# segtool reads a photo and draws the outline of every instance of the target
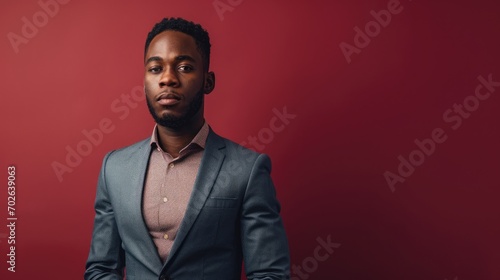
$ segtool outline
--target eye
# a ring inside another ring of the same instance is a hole
[[[158,66],[153,66],[149,68],[148,71],[148,72],[153,73],[153,74],[158,73],[162,71],[162,67]]]
[[[187,73],[192,72],[194,70],[192,66],[188,65],[180,65],[178,68],[179,71]]]

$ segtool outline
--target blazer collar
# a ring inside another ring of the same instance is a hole
[[[223,138],[214,133],[212,129],[210,128],[206,143],[205,149],[198,172],[187,207],[186,212],[180,226],[166,263],[163,267],[163,270],[167,269],[170,265],[175,256],[182,246],[188,233],[196,220],[208,197],[212,189],[225,157],[225,143]]]
[[[219,136],[210,128],[206,143],[204,152],[193,188],[192,193],[187,206],[186,212],[180,226],[166,263],[162,264],[155,245],[151,238],[148,230],[142,215],[142,201],[144,185],[151,151],[151,144],[149,138],[140,143],[138,148],[130,158],[137,158],[137,161],[132,160],[129,174],[137,174],[137,176],[131,176],[130,189],[129,188],[132,206],[134,210],[130,218],[142,222],[138,222],[133,234],[137,241],[136,245],[129,245],[134,247],[135,255],[142,264],[155,273],[167,269],[182,246],[188,233],[193,225],[205,203],[211,191],[222,164],[225,157],[225,143],[223,138]]]
[[[130,176],[129,193],[130,191],[130,204],[131,202],[133,211],[130,218],[136,221],[136,226],[131,234],[137,242],[134,244],[129,244],[129,246],[133,246],[134,254],[142,264],[155,273],[161,270],[163,265],[159,256],[155,245],[151,238],[142,214],[142,201],[144,185],[151,151],[150,139],[145,139],[139,146],[134,155],[132,154],[129,169],[130,174],[137,174],[137,176]]]

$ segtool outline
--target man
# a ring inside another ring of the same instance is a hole
[[[95,205],[96,212],[90,253],[86,264],[85,279],[123,279],[126,267],[126,279],[159,279],[190,280],[202,279],[227,280],[240,279],[243,260],[247,278],[256,280],[287,279],[289,270],[289,256],[286,236],[279,213],[280,209],[270,175],[271,165],[268,156],[251,151],[215,134],[204,120],[204,95],[212,92],[215,86],[215,74],[209,70],[210,44],[208,33],[199,25],[179,18],[166,18],[155,25],[146,40],[144,85],[148,108],[156,123],[152,136],[131,146],[108,153],[104,159],[98,182]]]

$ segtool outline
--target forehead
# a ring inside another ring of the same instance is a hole
[[[168,30],[160,33],[154,37],[149,46],[146,55],[145,59],[156,56],[167,59],[169,58],[173,58],[180,55],[188,55],[198,59],[201,58],[201,54],[200,54],[195,41],[193,37],[187,34],[178,31]]]

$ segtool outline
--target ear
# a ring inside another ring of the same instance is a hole
[[[215,73],[211,71],[209,72],[208,72],[205,78],[204,87],[204,92],[205,94],[209,94],[214,90],[215,86]]]

